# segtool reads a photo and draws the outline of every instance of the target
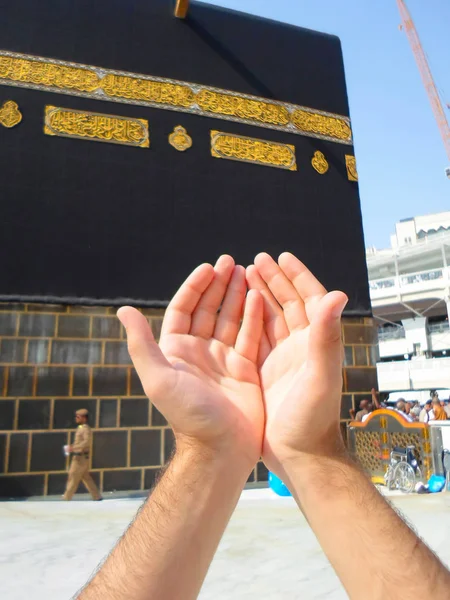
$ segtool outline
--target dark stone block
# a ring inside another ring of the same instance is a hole
[[[377,332],[376,328],[372,326],[358,325],[345,324],[343,328],[344,330],[344,338],[345,344],[376,344],[378,340]]]
[[[149,406],[149,402],[147,398],[142,398],[138,399],[121,399],[120,418],[120,427],[131,427],[135,426],[140,427],[148,427]]]
[[[158,410],[153,404],[152,407],[151,422],[152,426],[161,426],[163,427],[168,425],[167,421],[165,418]]]
[[[368,350],[369,354],[369,364],[372,366],[376,366],[376,365],[378,361],[379,363],[380,359],[379,344],[372,346],[370,346]]]
[[[353,347],[351,346],[345,346],[344,349],[344,366],[353,366]]]
[[[63,367],[41,367],[37,369],[37,381],[36,396],[64,396],[69,394],[70,369]]]
[[[119,471],[105,471],[103,477],[103,491],[106,492],[118,491],[137,490],[141,489],[141,470],[121,470]]]
[[[147,430],[136,430],[131,432],[131,455],[130,462],[131,466],[157,466],[161,465],[161,430],[149,429]]]
[[[49,429],[50,407],[50,400],[37,400],[33,399],[31,400],[20,400],[19,404],[18,423],[18,429]]]
[[[0,474],[5,472],[5,463],[6,443],[6,434],[0,434]]]
[[[145,469],[144,480],[144,489],[149,490],[157,483],[159,476],[161,472],[161,469],[157,468],[153,468],[149,469]]]
[[[83,341],[68,341],[56,340],[52,342],[51,362],[57,364],[99,364],[101,361],[101,342]]]
[[[107,367],[105,368],[94,368],[93,375],[93,390],[91,394],[101,396],[117,396],[126,395],[127,391],[127,369],[120,367]]]
[[[0,336],[14,336],[16,332],[17,322],[17,318],[18,318],[17,314],[5,312],[0,312]]]
[[[48,363],[48,356],[49,340],[43,340],[37,339],[35,340],[29,340],[28,345],[28,353],[27,362],[35,364],[44,364]]]
[[[24,313],[20,315],[19,336],[30,337],[53,337],[55,330],[55,323],[56,319],[54,315],[35,313],[37,314],[33,314]]]
[[[13,429],[14,425],[15,400],[0,400],[0,430],[9,430]]]
[[[67,473],[53,473],[55,474],[50,473],[48,477],[48,481],[47,494],[61,496],[65,491],[67,480]],[[100,488],[100,472],[90,472],[91,475],[98,488]],[[81,481],[76,493],[86,493],[87,490]]]
[[[152,331],[156,341],[159,341],[161,334],[161,332],[163,320],[162,318],[152,318],[151,321],[151,325]]]
[[[63,453],[63,447],[67,442],[67,435],[64,433],[47,432],[49,433],[37,433],[33,434],[32,439],[31,462],[30,471],[61,471],[65,469],[66,462],[66,458]]]
[[[27,468],[28,439],[30,437],[25,433],[18,433],[16,434],[11,434],[10,439],[9,453],[8,472],[13,473],[25,472]]]
[[[93,437],[93,457],[92,464],[93,468],[112,468],[125,467],[127,464],[127,445],[128,431],[95,431]]]
[[[99,427],[104,428],[113,428],[117,426],[117,411],[118,401],[114,399],[109,400],[100,400],[100,408]]]
[[[354,346],[355,365],[360,366],[365,366],[368,364],[366,346]]]
[[[21,303],[2,303],[4,302],[0,303],[0,310],[3,311],[24,311],[26,306],[25,304]]]
[[[268,470],[266,466],[265,466],[263,462],[258,462],[256,468],[257,481],[260,482],[264,481],[268,481]]]
[[[61,338],[88,338],[90,330],[90,317],[84,316],[77,316],[63,315],[58,318],[58,325],[57,336]]]
[[[75,411],[83,408],[89,410],[89,424],[94,428],[96,423],[97,401],[94,399],[84,399],[80,400],[64,399],[56,399],[54,407],[54,412],[53,429],[72,429],[75,425]]]
[[[0,367],[0,395],[4,395],[3,394],[5,379],[5,369],[4,367]]]
[[[105,364],[123,365],[132,364],[128,351],[126,342],[106,342],[105,347]]]
[[[349,410],[353,408],[352,398],[352,395],[348,394],[343,394],[341,400],[341,411],[340,418],[344,420],[352,419],[351,418]]]
[[[247,480],[247,483],[251,483],[255,482],[255,469],[253,469],[250,474]]]
[[[13,339],[3,339],[0,343],[0,362],[5,363],[23,363],[25,356],[25,340]]]
[[[7,498],[17,498],[35,496],[42,496],[44,492],[44,485],[45,479],[44,475],[23,475],[19,476],[7,476],[0,478],[0,497]]]
[[[88,368],[79,367],[73,369],[73,381],[72,396],[89,396],[90,394],[89,388],[90,384],[90,374]]]
[[[31,396],[33,392],[34,367],[10,367],[9,372],[7,395],[12,397],[23,396]]]
[[[164,442],[163,446],[164,450],[164,464],[170,459],[175,449],[175,437],[172,429],[165,429],[161,431],[164,436]]]
[[[131,369],[130,382],[130,394],[134,396],[145,396],[145,392],[144,391],[136,370],[133,368]]]
[[[93,320],[92,337],[95,338],[120,339],[120,322],[117,317],[94,317]]]
[[[360,392],[369,391],[373,388],[377,388],[377,373],[376,368],[347,368],[345,371],[347,384],[346,391],[349,392]]]

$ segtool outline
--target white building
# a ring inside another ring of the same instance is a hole
[[[391,249],[383,250],[367,249],[367,257],[373,313],[379,325],[380,359],[378,366],[379,387],[381,391],[400,391],[450,388],[450,330],[449,325],[450,303],[450,212],[446,212],[403,220],[395,226],[396,231],[391,237]]]

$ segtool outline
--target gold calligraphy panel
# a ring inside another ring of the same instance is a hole
[[[323,175],[328,172],[329,168],[329,164],[325,157],[323,153],[319,151],[316,151],[311,162],[313,167],[319,174]]]
[[[345,157],[347,170],[348,178],[351,181],[358,181],[358,175],[356,163],[356,159],[355,157],[350,155],[346,155]]]
[[[198,84],[124,72],[10,52],[0,50],[0,84],[61,93],[100,100],[134,104],[189,113],[247,124],[350,145],[352,144],[352,132],[349,118],[287,103],[280,102]]]
[[[230,134],[213,130],[211,133],[211,153],[213,157],[245,162],[284,169],[292,171],[297,171],[295,147],[290,145],[256,139],[238,135]]]
[[[126,145],[144,148],[148,148],[150,144],[148,125],[146,120],[74,110],[51,106],[45,106],[45,118],[44,133],[48,135],[82,139]]]

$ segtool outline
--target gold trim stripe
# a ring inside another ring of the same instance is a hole
[[[44,133],[47,135],[82,139],[126,145],[144,148],[148,148],[150,144],[148,126],[148,121],[141,119],[95,113],[52,106],[48,105],[45,109]]]
[[[296,172],[297,168],[295,150],[295,146],[237,135],[211,130],[211,153],[213,157],[251,163],[261,165],[275,167]]]
[[[102,100],[133,104],[183,112],[253,125],[350,145],[352,141],[351,123],[348,117],[287,103],[215,88],[198,84],[107,69],[0,50],[0,84],[53,92]]]

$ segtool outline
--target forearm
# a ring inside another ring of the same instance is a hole
[[[450,587],[450,574],[428,547],[417,537],[379,493],[369,480],[349,458],[337,459],[316,458],[309,467],[300,462],[292,463],[287,470],[286,480],[336,572],[351,598],[369,600],[394,598],[403,600],[422,597],[432,597],[436,600],[447,600]]]
[[[197,597],[221,537],[236,505],[251,468],[242,467],[231,457],[216,457],[191,449],[177,452],[160,481],[132,524],[95,577],[79,596],[79,600],[129,600],[189,600]]]

